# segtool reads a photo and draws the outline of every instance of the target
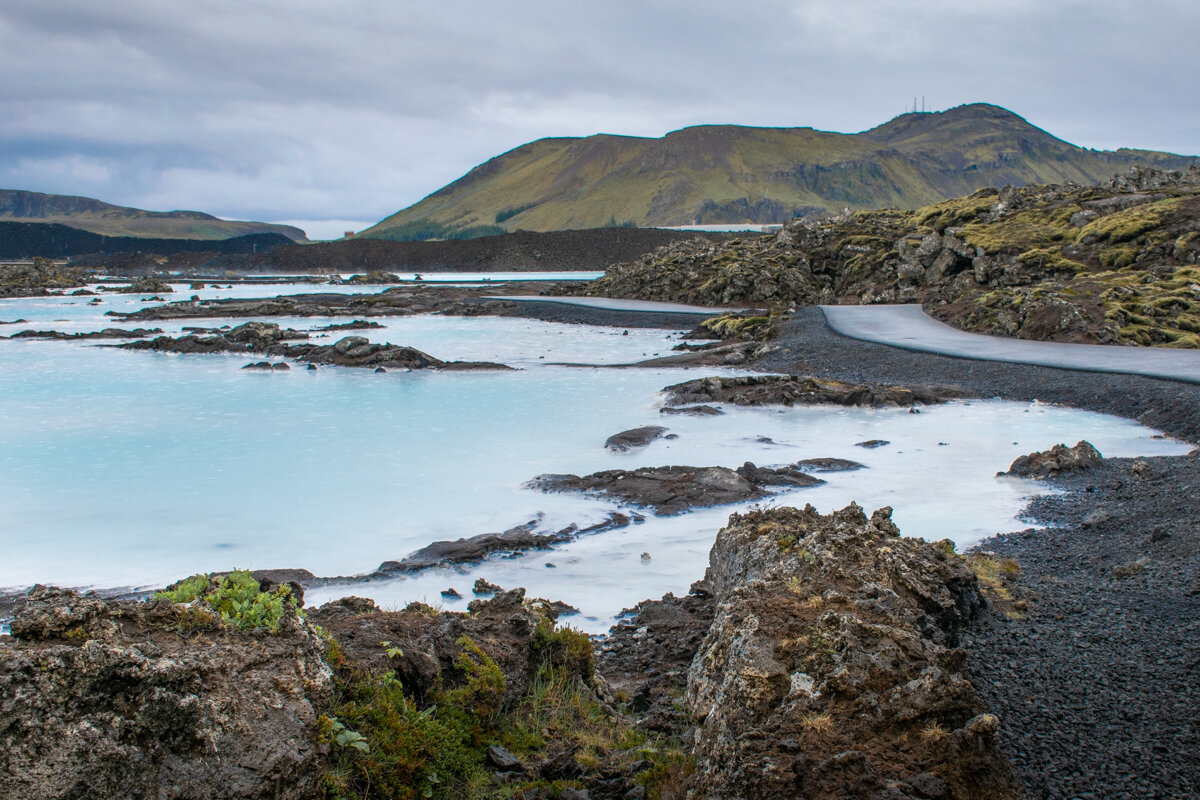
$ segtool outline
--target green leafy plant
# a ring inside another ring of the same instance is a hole
[[[212,588],[211,580],[208,574],[197,574],[182,581],[173,589],[163,591],[156,593],[155,597],[163,597],[174,603],[185,603],[192,602],[206,593]]]
[[[209,574],[199,574],[185,580],[173,589],[157,593],[156,597],[163,597],[174,603],[195,603],[198,599],[212,609],[224,624],[244,630],[263,629],[273,633],[278,632],[288,609],[298,610],[296,601],[291,595],[291,588],[283,584],[268,592],[262,592],[259,583],[248,570],[234,570],[223,577],[214,585]]]
[[[356,731],[351,730],[335,718],[329,718],[331,738],[334,744],[344,748],[348,747],[353,748],[365,754],[370,754],[370,748],[366,738]]]

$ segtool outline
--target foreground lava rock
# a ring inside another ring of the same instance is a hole
[[[514,589],[485,600],[472,601],[470,614],[450,612],[440,613],[417,602],[400,611],[381,611],[372,600],[350,597],[331,602],[312,612],[310,617],[335,638],[344,657],[352,658],[359,669],[383,675],[392,670],[417,700],[423,700],[442,688],[445,683],[457,685],[464,677],[454,665],[461,648],[455,642],[465,635],[479,642],[504,675],[504,690],[510,698],[519,696],[534,677],[538,664],[530,659],[529,649],[536,628],[546,617],[547,606],[526,601],[524,589]],[[385,640],[393,650],[391,656],[380,643]]]
[[[1000,720],[984,711],[967,679],[958,633],[983,605],[977,578],[947,544],[900,538],[887,508],[867,516],[855,505],[829,515],[789,507],[734,515],[717,537],[706,575],[689,597],[647,601],[604,642],[599,674],[589,636],[555,626],[558,606],[478,581],[476,591],[495,593],[456,614],[414,602],[402,611],[382,612],[369,600],[347,597],[300,616],[288,605],[270,626],[240,629],[213,614],[218,590],[236,577],[268,599],[300,596],[297,571],[193,577],[172,586],[171,598],[190,591],[196,600],[107,601],[37,586],[12,618],[13,639],[0,637],[0,795],[6,798],[147,797],[212,798],[474,797],[711,798],[1015,799],[1019,794],[995,742]],[[251,623],[249,604],[238,605],[233,617]]]
[[[175,798],[245,797],[306,798],[316,796],[325,763],[318,740],[317,707],[332,689],[332,673],[323,659],[323,644],[309,625],[291,614],[277,634],[245,633],[216,629],[189,633],[192,623],[211,628],[213,620],[162,598],[142,603],[86,599],[66,590],[36,587],[12,618],[12,640],[0,638],[0,795],[9,800],[88,797]]]
[[[790,507],[732,516],[713,547],[704,584],[718,602],[715,617],[689,669],[686,703],[696,725],[689,797],[1019,798],[1020,794],[994,741],[1000,720],[984,711],[964,673],[966,660],[956,646],[959,631],[983,604],[973,572],[947,548],[900,536],[885,507],[868,519],[860,507],[853,505],[829,515]]]

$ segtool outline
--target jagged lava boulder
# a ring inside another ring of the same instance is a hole
[[[317,709],[332,688],[332,673],[322,658],[323,644],[310,625],[293,614],[285,618],[278,634],[221,629],[187,632],[191,609],[160,598],[145,603],[92,599],[64,590],[38,586],[14,613],[11,639],[0,638],[0,795],[8,800],[46,800],[50,798],[310,798],[318,795],[324,763],[318,738]]]
[[[1016,798],[1021,795],[995,742],[999,719],[985,712],[965,674],[965,660],[956,645],[959,630],[983,604],[974,573],[948,548],[900,536],[887,507],[868,517],[854,505],[825,516],[810,506],[735,514],[714,543],[705,582],[717,601],[716,615],[689,669],[686,705],[696,726],[693,749],[695,764],[689,798]]]
[[[1099,451],[1087,441],[1082,440],[1073,447],[1068,447],[1064,444],[1057,444],[1047,451],[1040,451],[1018,457],[1011,465],[1007,473],[999,473],[1007,476],[1041,479],[1063,472],[1085,469],[1099,465],[1104,460]]]
[[[409,691],[422,703],[441,690],[462,684],[465,677],[455,661],[462,648],[457,642],[464,635],[478,643],[504,674],[505,697],[510,701],[520,696],[534,678],[540,661],[532,654],[537,626],[558,616],[551,603],[526,598],[524,588],[500,590],[491,598],[473,600],[468,607],[470,613],[440,612],[418,602],[398,611],[382,611],[370,600],[354,597],[335,600],[310,613],[311,618],[335,637],[342,651],[361,667],[381,675],[393,671]],[[402,654],[391,658],[380,642],[386,640]]]

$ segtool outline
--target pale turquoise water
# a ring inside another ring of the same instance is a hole
[[[422,281],[430,283],[492,283],[512,281],[535,281],[555,282],[571,280],[578,281],[589,281],[598,279],[604,275],[604,271],[524,272],[516,271],[506,272],[455,272],[451,273],[439,272],[391,272],[403,281],[414,281],[419,274]],[[343,279],[351,277],[352,273],[341,274]]]
[[[912,415],[903,410],[733,409],[720,418],[661,417],[657,392],[662,386],[711,372],[580,369],[545,366],[546,360],[624,362],[667,351],[676,340],[665,332],[607,329],[510,319],[420,317],[387,320],[388,328],[367,332],[376,340],[413,345],[444,359],[496,360],[523,368],[521,372],[464,374],[386,373],[331,368],[266,374],[243,372],[246,356],[182,356],[120,351],[86,343],[0,340],[0,587],[26,586],[36,581],[85,586],[156,585],[199,570],[301,566],[322,575],[360,573],[436,540],[502,530],[543,513],[547,529],[600,520],[612,503],[522,489],[523,482],[542,472],[585,472],[621,466],[780,464],[818,455],[851,458],[869,465],[866,471],[825,475],[830,484],[781,496],[777,503],[811,503],[825,511],[855,500],[869,509],[888,503],[905,533],[967,544],[991,533],[1026,527],[1016,519],[1035,484],[994,478],[1019,454],[1086,437],[1107,455],[1178,453],[1189,448],[1126,420],[1045,406],[997,402],[953,403]],[[369,594],[388,604],[436,596],[451,584],[465,594],[477,575],[579,605],[588,629],[601,629],[610,616],[646,597],[682,590],[702,575],[712,537],[732,509],[723,508],[648,522],[620,532],[589,537],[557,551],[314,594],[315,601],[346,593]],[[93,308],[63,300],[0,301],[0,321],[69,319],[53,327],[86,330],[112,324]],[[639,453],[612,455],[601,447],[610,434],[644,424],[667,424],[680,438],[657,442]],[[853,445],[871,437],[892,440],[891,446],[869,451]],[[44,325],[2,325],[2,335]],[[283,320],[302,328],[327,320]]]

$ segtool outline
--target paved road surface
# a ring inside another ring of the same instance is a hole
[[[866,305],[862,306],[820,306],[830,327],[838,333],[847,337],[890,345],[906,349],[972,359],[1031,364],[1090,371],[1134,374],[1200,383],[1200,351],[1178,349],[1076,344],[1032,341],[963,332],[931,318],[917,305]]]

